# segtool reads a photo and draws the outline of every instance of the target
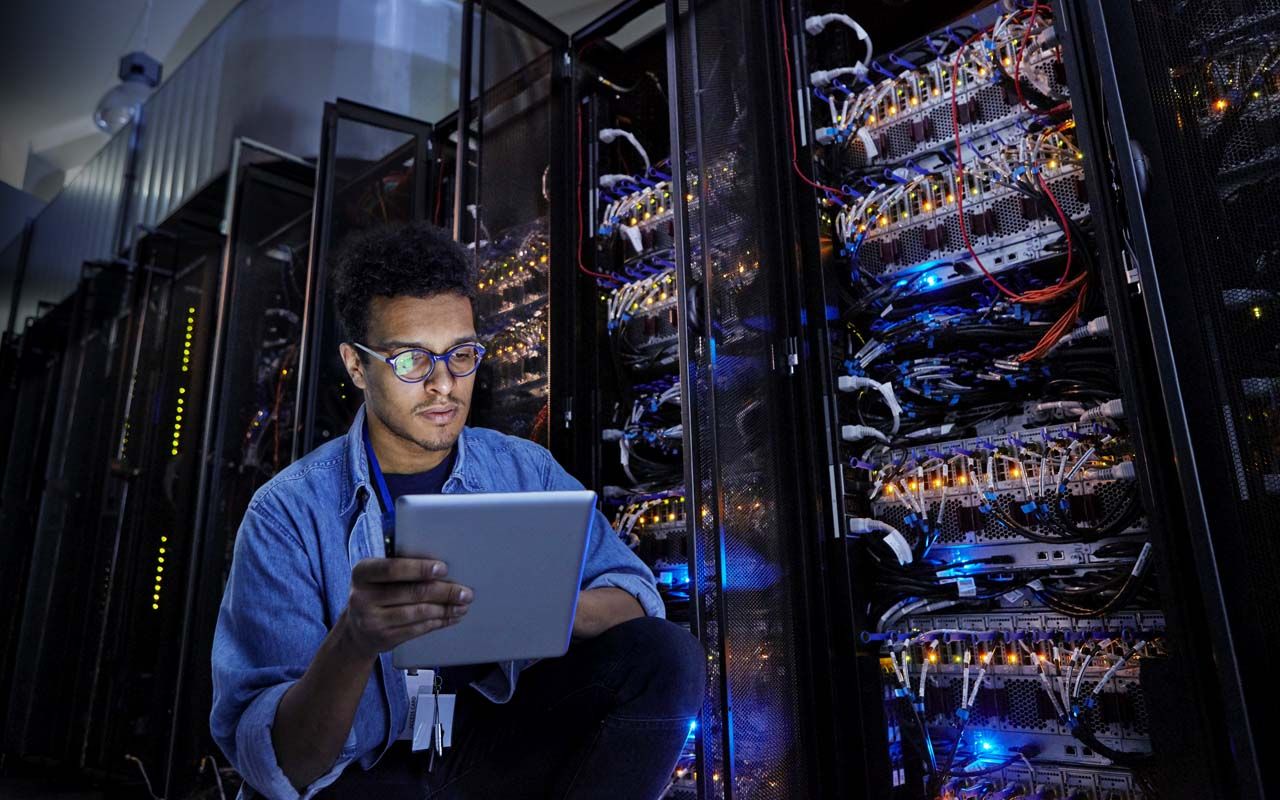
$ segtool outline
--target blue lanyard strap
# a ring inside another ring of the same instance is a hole
[[[394,540],[395,514],[395,506],[376,455],[372,446],[367,421],[363,431],[363,440],[370,471],[377,486],[383,511],[382,517],[384,542],[388,545],[387,554],[391,554],[391,544]]]

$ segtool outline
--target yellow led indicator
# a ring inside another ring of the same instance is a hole
[[[1252,313],[1255,319],[1262,319],[1262,310],[1260,306],[1256,306],[1252,308]]]
[[[1216,100],[1213,106],[1217,111],[1221,112],[1226,110],[1229,105],[1228,99],[1224,98]]]

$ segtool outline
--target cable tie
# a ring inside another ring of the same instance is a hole
[[[915,71],[919,68],[909,61],[894,54],[889,54],[888,57],[891,62],[898,66],[900,66],[907,70]]]

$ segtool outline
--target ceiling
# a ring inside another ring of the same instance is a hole
[[[26,190],[47,202],[108,139],[94,127],[90,116],[100,97],[115,85],[118,58],[126,52],[144,49],[160,60],[169,76],[241,0],[11,0],[0,14],[0,73],[8,77],[0,84],[0,180]],[[527,6],[567,32],[575,31],[616,4],[619,0],[528,0]]]

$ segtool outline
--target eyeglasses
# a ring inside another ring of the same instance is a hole
[[[476,372],[486,352],[482,344],[471,342],[458,344],[439,355],[424,349],[412,348],[401,350],[389,356],[385,356],[358,342],[351,342],[352,345],[372,355],[388,364],[397,378],[405,383],[420,383],[430,378],[437,362],[444,362],[447,370],[455,378],[464,378]]]

